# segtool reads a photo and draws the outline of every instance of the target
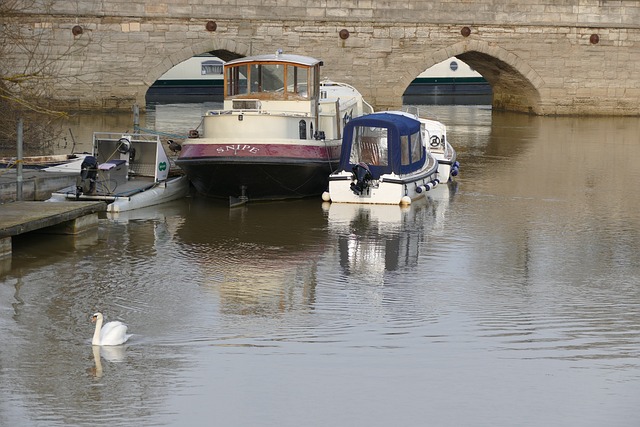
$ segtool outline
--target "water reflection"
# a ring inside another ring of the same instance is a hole
[[[307,200],[293,205],[285,202],[275,203],[256,203],[239,208],[229,209],[228,204],[194,197],[190,202],[190,210],[186,213],[184,225],[177,230],[177,236],[181,242],[181,251],[178,255],[198,271],[198,275],[204,278],[202,286],[218,295],[222,312],[226,314],[276,315],[284,311],[294,310],[313,306],[317,281],[317,260],[326,247],[325,218],[318,200]],[[287,211],[294,208],[295,213]]]
[[[387,205],[329,204],[325,202],[324,209],[328,211],[328,227],[331,234],[336,236],[341,268],[346,276],[360,276],[369,283],[384,284],[385,273],[417,266],[420,255],[421,248],[428,243],[429,235],[434,230],[444,230],[444,220],[451,197],[455,194],[456,184],[452,183],[448,185],[442,185],[431,191],[427,197],[417,200],[409,206]]]
[[[95,367],[90,370],[91,375],[96,378],[102,378],[103,374],[103,370],[102,359],[110,363],[117,363],[125,361],[125,346],[100,346],[92,345],[92,350]]]

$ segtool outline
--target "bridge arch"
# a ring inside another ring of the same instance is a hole
[[[144,80],[146,87],[139,90],[136,97],[141,105],[145,105],[144,101],[148,88],[165,73],[178,64],[196,55],[207,53],[211,53],[225,61],[241,57],[248,56],[251,54],[251,46],[237,41],[223,38],[216,38],[216,39],[201,41],[183,48],[171,54],[164,58],[147,72]]]
[[[540,90],[544,85],[544,80],[526,61],[505,49],[485,42],[475,40],[469,42],[465,41],[454,44],[425,55],[424,62],[412,65],[409,69],[409,75],[401,83],[405,89],[417,75],[428,68],[451,57],[455,57],[466,63],[482,75],[491,85],[493,92],[493,99],[492,103],[494,109],[516,111],[538,114],[541,113],[540,98]]]

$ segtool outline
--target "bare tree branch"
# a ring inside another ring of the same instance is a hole
[[[0,148],[15,148],[16,132],[16,124],[19,117],[24,118],[24,132],[25,152],[32,151],[36,154],[46,154],[38,151],[48,150],[59,136],[61,127],[59,119],[66,116],[66,112],[59,110],[51,100],[53,85],[63,77],[62,69],[63,59],[81,53],[90,41],[89,36],[62,49],[52,43],[54,30],[50,23],[25,20],[24,17],[33,15],[33,11],[38,11],[39,15],[45,16],[51,5],[53,0],[0,0]]]

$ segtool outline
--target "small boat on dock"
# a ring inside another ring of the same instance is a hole
[[[154,205],[186,196],[189,190],[188,178],[182,173],[172,171],[169,159],[158,135],[144,134],[131,134],[96,132],[93,136],[93,153],[83,160],[75,186],[67,187],[53,193],[49,202],[101,200],[107,202],[107,212],[120,212]]]
[[[21,159],[22,168],[33,170],[43,170],[49,172],[68,172],[76,170],[79,171],[82,162],[88,153],[75,153],[71,154],[44,155],[38,156],[26,156]],[[19,162],[17,157],[0,157],[0,169],[5,169],[16,168]]]
[[[198,131],[189,132],[193,137],[184,141],[176,164],[183,169],[199,193],[208,197],[228,199],[232,207],[250,200],[275,200],[319,196],[326,188],[329,174],[338,166],[344,126],[353,118],[374,111],[356,89],[346,84],[319,80],[322,61],[309,57],[278,52],[274,54],[247,57],[224,63],[224,109],[206,111],[202,121],[202,134]]]
[[[355,118],[345,126],[339,167],[336,172],[330,173],[328,189],[323,195],[323,200],[335,203],[384,204],[411,204],[414,200],[424,197],[426,193],[442,182],[448,182],[457,171],[455,160],[455,151],[446,140],[446,127],[441,123],[433,120],[421,119],[409,113],[397,111],[375,113]]]

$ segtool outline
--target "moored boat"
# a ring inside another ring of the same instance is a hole
[[[21,163],[23,168],[30,169],[43,170],[49,172],[68,172],[79,171],[82,162],[88,153],[74,153],[72,154],[60,154],[52,155],[30,156],[23,157],[20,162],[17,157],[0,157],[0,169],[5,168],[16,168],[18,164]]]
[[[53,193],[48,201],[53,202],[84,200],[102,200],[107,202],[107,212],[120,212],[154,205],[186,196],[189,189],[189,182],[185,175],[171,170],[170,161],[157,135],[96,132],[93,137],[93,151],[90,156],[86,156],[81,165],[76,185],[64,188]]]
[[[346,84],[320,80],[321,61],[310,57],[278,53],[248,57],[227,62],[224,66],[225,93],[223,110],[207,110],[202,121],[202,132],[192,132],[196,137],[185,140],[176,164],[184,170],[198,192],[204,196],[229,199],[232,205],[251,200],[271,200],[308,197],[321,194],[326,188],[328,175],[338,166],[343,127],[353,118],[373,111],[355,88]]]
[[[349,122],[345,128],[339,169],[329,176],[328,192],[323,193],[323,200],[338,203],[391,204],[409,204],[413,201],[422,197],[441,182],[447,182],[450,177],[450,171],[439,170],[441,164],[431,151],[431,145],[437,141],[439,147],[446,140],[445,127],[438,122],[422,119],[405,112],[379,112],[356,118]]]
[[[194,56],[176,65],[160,77],[148,90],[146,96],[147,103],[175,103],[223,101],[223,69],[224,61],[210,54],[203,54]]]
[[[403,105],[491,105],[492,101],[492,87],[484,78],[484,77],[458,58],[452,57],[433,66],[418,75],[406,89],[403,95]]]
[[[433,156],[438,160],[438,178],[441,183],[450,182],[459,172],[460,165],[457,159],[457,152],[449,142],[447,135],[447,129],[445,124],[437,120],[425,118],[419,108],[409,106],[408,111],[394,112],[396,114],[403,114],[416,119],[421,122],[421,131],[424,142],[428,141],[428,149]]]

